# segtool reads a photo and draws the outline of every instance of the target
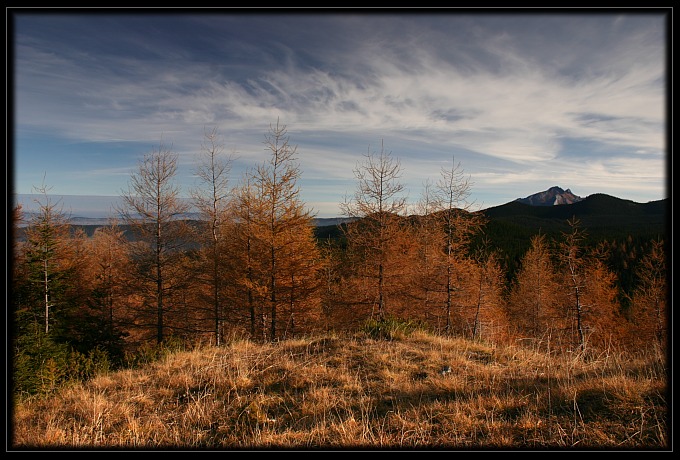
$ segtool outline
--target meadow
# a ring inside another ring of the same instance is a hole
[[[612,350],[595,355],[552,352],[548,339],[538,344],[497,345],[416,331],[375,338],[365,332],[349,334],[329,333],[275,342],[260,343],[235,337],[220,347],[208,345],[173,351],[137,368],[103,373],[87,381],[66,386],[47,396],[35,396],[14,400],[10,444],[14,450],[490,450],[666,450],[670,447],[668,369],[663,352],[634,356]]]

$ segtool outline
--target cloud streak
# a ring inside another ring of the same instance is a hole
[[[663,16],[625,14],[617,15],[423,15],[245,15],[129,17],[66,16],[41,29],[51,18],[32,15],[18,18],[15,39],[16,136],[28,138],[37,134],[78,142],[105,144],[122,140],[157,146],[161,136],[171,142],[187,164],[199,148],[204,126],[216,125],[225,138],[227,150],[237,150],[243,167],[265,158],[262,141],[269,125],[279,119],[288,127],[292,142],[298,144],[303,171],[312,177],[351,178],[353,166],[370,145],[379,146],[381,138],[405,166],[405,180],[414,185],[433,175],[454,155],[476,179],[475,187],[499,189],[498,204],[556,185],[539,181],[550,171],[566,187],[585,187],[590,174],[604,191],[627,192],[617,184],[628,179],[631,193],[621,197],[662,197],[664,184],[663,159],[665,152],[665,45]],[[586,169],[569,167],[573,140],[594,146]],[[539,188],[518,195],[512,185],[532,177]],[[20,151],[16,154],[35,157],[34,165],[39,163],[38,152]],[[487,171],[493,163],[503,166],[504,171]],[[501,197],[502,183],[509,186]],[[437,166],[428,172],[422,165]]]

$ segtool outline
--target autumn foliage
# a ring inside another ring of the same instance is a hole
[[[484,235],[486,221],[468,200],[472,184],[458,163],[441,169],[437,181],[429,184],[418,206],[410,209],[400,180],[401,164],[382,144],[378,152],[369,150],[355,167],[356,189],[340,206],[349,222],[341,226],[338,238],[317,239],[311,211],[301,199],[298,183],[304,158],[290,142],[286,128],[277,121],[265,135],[264,144],[270,157],[237,178],[230,178],[232,156],[225,156],[217,131],[208,129],[195,169],[201,185],[191,194],[202,216],[198,223],[184,218],[187,208],[175,179],[179,160],[171,148],[163,144],[143,158],[125,193],[119,221],[101,228],[90,237],[71,229],[64,214],[45,196],[38,214],[26,219],[18,208],[13,216],[15,226],[25,228],[25,238],[13,242],[10,298],[15,366],[15,392],[44,392],[73,375],[90,375],[97,366],[121,367],[152,345],[176,342],[222,344],[237,336],[260,342],[274,342],[317,332],[358,330],[371,322],[378,328],[389,322],[417,325],[439,334],[482,342],[524,344],[535,349],[578,353],[580,357],[612,347],[631,350],[666,346],[668,339],[665,242],[655,241],[635,272],[636,282],[629,308],[623,309],[616,275],[607,263],[606,248],[587,245],[586,231],[575,218],[560,239],[536,234],[509,281],[500,249]]]

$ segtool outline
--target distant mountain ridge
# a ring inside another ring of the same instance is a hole
[[[113,217],[97,217],[67,216],[66,220],[70,225],[79,226],[103,226],[110,225],[114,222],[119,225],[125,225],[125,222],[119,218]],[[342,217],[334,217],[332,218],[312,218],[312,222],[314,226],[330,226],[340,225],[354,220],[354,218]],[[184,213],[177,218],[200,221],[199,220],[203,219],[201,213]],[[40,213],[33,211],[23,212],[25,222],[18,226],[26,226],[28,221],[40,215]]]
[[[640,203],[600,193],[596,193],[573,203],[559,206],[537,205],[532,205],[523,202],[518,199],[505,204],[484,209],[481,212],[489,217],[528,216],[544,219],[567,219],[573,216],[605,216],[618,215],[632,217],[651,215],[666,215],[669,199],[665,199],[644,203]]]
[[[530,226],[536,225],[545,226],[533,221],[536,219],[565,220],[575,216],[582,217],[591,224],[595,224],[599,227],[609,227],[616,222],[628,222],[632,220],[635,225],[656,225],[665,220],[668,210],[669,199],[640,203],[599,193],[583,198],[573,194],[570,189],[564,190],[557,185],[545,191],[536,193],[525,198],[518,198],[505,204],[484,209],[480,212],[490,218],[509,218],[524,225],[527,219],[531,220]],[[88,208],[87,212],[78,211],[74,216],[67,212],[67,217],[72,225],[89,226],[100,226],[110,224],[109,218],[101,215],[101,211],[95,212]],[[316,227],[334,227],[352,220],[351,218],[339,217],[314,218],[313,222]],[[195,213],[186,213],[183,218],[193,220],[201,220],[200,214]],[[35,211],[24,209],[24,216],[29,220]],[[616,219],[605,217],[616,215]],[[27,195],[21,196],[26,200]]]
[[[517,198],[515,201],[533,206],[551,206],[568,204],[572,204],[583,200],[583,198],[572,193],[570,189],[564,190],[558,186],[554,186],[545,191],[536,193],[524,198]]]
[[[571,204],[555,205],[531,205],[518,200],[514,200],[502,205],[491,207],[480,211],[489,221],[485,228],[485,234],[500,247],[505,247],[507,252],[511,252],[508,247],[525,251],[532,236],[539,232],[549,235],[558,236],[569,229],[567,220],[577,218],[590,235],[599,239],[627,237],[629,235],[637,235],[648,238],[666,235],[670,212],[670,198],[644,203],[640,203],[600,193],[596,193]],[[320,239],[335,238],[341,237],[340,226],[352,220],[344,216],[334,218],[315,218],[313,222],[316,228],[315,232]],[[89,236],[99,227],[110,224],[109,219],[77,216],[70,219],[70,225],[84,229]],[[20,228],[18,235],[20,240],[24,228]],[[187,216],[190,219],[198,216]],[[31,217],[27,212],[26,217]]]
[[[630,236],[646,239],[665,237],[670,214],[670,202],[668,198],[644,203],[639,203],[596,192],[575,203],[556,206],[546,206],[528,205],[517,200],[481,211],[489,221],[486,231],[492,241],[496,241],[501,247],[520,246],[525,250],[531,237],[539,232],[552,237],[558,237],[564,232],[570,231],[568,220],[577,219],[587,234],[595,240],[609,240],[626,238]],[[514,242],[503,242],[510,239]]]

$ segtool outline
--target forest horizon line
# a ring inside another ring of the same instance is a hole
[[[24,214],[29,215],[40,210],[39,205],[33,200],[47,199],[68,201],[68,203],[61,203],[65,214],[72,219],[108,219],[116,216],[112,206],[116,200],[121,201],[122,195],[82,195],[62,194],[18,193],[13,193],[13,207],[21,203]],[[643,202],[604,193],[597,192],[582,198],[582,202],[596,195],[603,195],[620,200],[640,205],[652,203],[667,202],[669,197]],[[482,212],[515,203],[524,198],[517,197],[502,204],[490,206],[478,209]],[[320,222],[346,218],[339,213],[335,215],[315,217]],[[568,207],[577,203],[554,204],[554,206]],[[187,212],[188,217],[195,217],[199,212]],[[192,198],[180,198],[190,203]],[[108,212],[103,208],[107,205],[111,207]],[[536,205],[524,204],[530,207],[543,207]],[[537,195],[544,192],[535,193],[529,196]]]

